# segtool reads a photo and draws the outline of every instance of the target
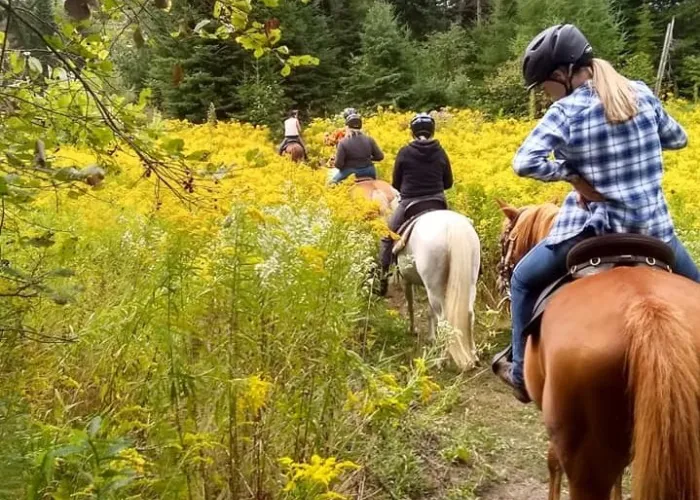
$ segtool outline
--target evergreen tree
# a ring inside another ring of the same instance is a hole
[[[274,13],[280,18],[282,33],[282,44],[287,45],[294,54],[310,54],[318,58],[320,62],[318,66],[314,66],[298,68],[282,82],[287,101],[294,103],[294,107],[312,114],[316,114],[337,110],[338,106],[334,97],[340,93],[342,79],[348,75],[349,67],[349,54],[344,54],[345,50],[339,45],[334,37],[333,21],[315,4],[303,4],[295,0],[284,2]],[[359,36],[355,36],[356,43],[359,43]]]
[[[580,0],[573,2],[566,0],[518,0],[518,15],[517,38],[518,44],[515,48],[515,55],[520,56],[528,41],[540,31],[552,25],[562,23],[574,23],[586,36],[593,47],[595,55],[615,62],[624,48],[624,39],[618,14],[609,0]]]
[[[435,33],[417,48],[413,63],[415,75],[415,82],[411,92],[410,104],[413,109],[433,109],[448,105],[455,106],[471,104],[471,82],[469,75],[476,56],[476,48],[468,32],[460,25],[455,23],[448,31]]]
[[[507,61],[513,56],[512,51],[513,40],[516,34],[514,28],[517,22],[518,10],[518,0],[495,0],[493,12],[487,24],[475,30],[475,37],[478,45],[481,49],[478,55],[478,63],[476,68],[479,74],[483,75],[491,72],[499,65]]]
[[[651,8],[648,3],[645,3],[639,8],[637,22],[633,30],[634,36],[634,52],[638,54],[645,54],[652,58],[656,56],[656,49],[654,41],[655,37],[655,30],[653,22]]]
[[[400,24],[407,26],[412,34],[419,39],[424,39],[432,33],[445,30],[449,28],[450,19],[447,8],[448,2],[437,2],[433,0],[391,0],[391,3],[395,10],[397,18]]]
[[[148,85],[154,89],[154,97],[166,114],[173,117],[199,121],[206,120],[208,107],[212,101],[221,117],[240,111],[241,107],[236,88],[242,83],[246,66],[251,64],[252,57],[234,42],[224,43],[218,40],[206,40],[193,32],[196,22],[210,14],[213,2],[209,0],[184,0],[173,4],[173,14],[163,19],[150,34],[154,40],[154,47],[148,74]],[[172,37],[172,32],[178,32],[180,36]],[[180,20],[176,25],[171,19]]]
[[[405,104],[413,81],[410,63],[412,47],[404,31],[399,27],[391,5],[379,0],[369,10],[362,28],[361,39],[361,54],[352,61],[352,74],[348,80],[349,98],[355,103],[372,105],[385,104]]]

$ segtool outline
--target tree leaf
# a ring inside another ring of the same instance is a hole
[[[204,28],[211,23],[211,19],[205,19],[201,20],[195,27],[193,32],[198,33]]]
[[[51,74],[52,79],[64,81],[68,79],[68,75],[65,69],[61,67],[56,67],[52,69]]]
[[[213,10],[212,14],[215,19],[219,19],[221,12],[223,8],[223,4],[219,1],[217,0],[214,4]]]
[[[163,147],[166,151],[172,155],[176,155],[181,153],[183,149],[185,144],[183,139],[179,138],[171,138],[173,139],[168,139],[163,142]]]
[[[259,47],[257,48],[256,48],[253,55],[257,59],[261,58],[265,53],[265,51],[263,48]]]
[[[29,57],[27,62],[29,67],[30,73],[34,74],[32,75],[37,75],[41,74],[43,70],[41,62],[37,58],[33,57]]]
[[[282,76],[286,77],[290,75],[291,73],[291,67],[289,64],[285,64],[281,70],[280,72]]]
[[[16,52],[12,52],[10,55],[10,63],[13,74],[17,75],[23,73],[26,66],[26,60],[20,53]]]
[[[198,161],[205,161],[211,154],[211,152],[207,150],[197,150],[187,155],[186,158],[187,160]]]

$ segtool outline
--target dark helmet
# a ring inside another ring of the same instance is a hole
[[[523,60],[523,74],[528,90],[546,81],[553,72],[561,66],[573,65],[574,70],[589,65],[593,57],[592,47],[581,31],[572,24],[564,24],[550,27],[538,34],[530,43],[526,49]]]
[[[352,112],[346,115],[345,116],[345,125],[352,129],[362,129],[362,120],[360,115],[352,108]]]
[[[413,118],[410,123],[411,130],[414,137],[425,136],[423,137],[431,138],[435,132],[435,121],[428,113],[418,113]]]

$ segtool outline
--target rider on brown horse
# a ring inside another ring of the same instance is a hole
[[[377,179],[377,173],[373,162],[384,160],[384,155],[375,140],[362,132],[362,118],[356,110],[349,108],[344,112],[346,129],[345,137],[338,143],[335,158],[335,167],[339,172],[332,177],[331,183],[336,184],[353,174],[358,178],[363,177]]]
[[[494,358],[493,369],[500,378],[513,387],[517,398],[524,402],[530,401],[522,378],[525,345],[524,330],[531,318],[535,301],[548,284],[566,273],[566,257],[569,250],[582,239],[608,233],[637,233],[654,237],[668,244],[675,254],[675,272],[696,281],[700,281],[698,269],[676,235],[662,188],[662,149],[680,149],[687,145],[687,136],[682,127],[666,113],[659,101],[643,82],[632,82],[617,73],[608,62],[593,58],[592,48],[582,33],[574,25],[558,25],[543,31],[527,47],[523,62],[523,74],[529,90],[540,85],[555,102],[518,150],[512,166],[518,175],[548,182],[563,181],[571,183],[574,189],[566,198],[547,238],[530,250],[514,268],[510,285],[512,309],[512,363],[507,361],[506,350]],[[553,151],[556,160],[547,159]]]
[[[426,198],[444,197],[444,191],[452,187],[453,183],[453,177],[449,159],[445,151],[437,140],[433,138],[435,131],[435,120],[426,113],[419,113],[411,120],[410,127],[414,140],[399,151],[396,157],[392,182],[393,187],[400,192],[401,201],[388,223],[390,231],[397,232],[405,220],[406,207],[414,201]],[[383,238],[381,242],[380,259],[382,276],[380,294],[385,295],[387,290],[388,280],[388,272],[391,265],[391,255],[393,240],[388,236]]]
[[[301,135],[302,129],[299,120],[297,110],[291,110],[288,116],[284,123],[285,135],[284,139],[278,148],[278,152],[280,155],[284,153],[287,146],[291,143],[297,143],[304,149],[304,157],[306,157],[306,148]]]

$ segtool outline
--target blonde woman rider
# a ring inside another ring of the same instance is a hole
[[[687,145],[687,135],[681,126],[665,112],[660,102],[644,83],[629,81],[604,60],[594,58],[591,46],[583,34],[573,24],[551,26],[536,36],[526,49],[523,61],[523,75],[529,90],[539,85],[555,102],[518,150],[512,166],[518,175],[547,182],[562,181],[571,183],[574,188],[566,198],[547,238],[537,245],[516,265],[511,279],[512,335],[513,359],[508,363],[505,351],[495,357],[492,366],[495,373],[514,390],[515,395],[521,402],[529,402],[523,376],[525,341],[522,331],[531,318],[536,299],[550,282],[566,273],[566,254],[576,243],[587,237],[609,233],[638,233],[658,238],[669,245],[676,255],[675,272],[696,281],[700,281],[698,269],[675,233],[662,187],[662,149],[681,149]],[[554,152],[554,161],[548,158]]]

